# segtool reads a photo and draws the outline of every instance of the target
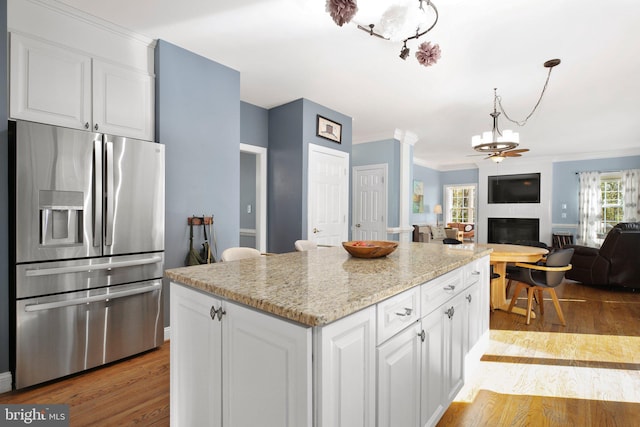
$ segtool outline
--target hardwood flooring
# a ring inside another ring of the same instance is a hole
[[[169,426],[169,342],[165,342],[161,347],[131,358],[60,380],[22,390],[0,394],[0,404],[50,404],[63,403],[69,405],[70,426]]]
[[[491,314],[490,344],[477,372],[471,374],[468,382],[440,421],[439,426],[635,426],[640,425],[640,294],[587,287],[565,282],[557,290],[567,323],[566,328],[560,325],[551,301],[545,299],[545,315],[536,317],[527,327],[524,317],[500,311]],[[127,360],[58,381],[16,392],[0,394],[0,403],[66,403],[70,405],[71,426],[109,426],[122,425],[169,426],[169,356],[170,346],[167,341],[161,348]],[[524,306],[526,299],[521,299],[517,305]]]
[[[467,383],[439,422],[440,426],[640,426],[640,292],[635,293],[583,286],[566,281],[556,289],[567,325],[561,326],[550,298],[545,298],[544,316],[536,309],[537,318],[527,325],[525,317],[499,311],[491,314],[489,347],[483,357],[477,372],[472,373]],[[517,306],[526,308],[526,293],[523,292]]]

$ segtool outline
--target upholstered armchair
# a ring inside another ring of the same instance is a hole
[[[442,226],[418,225],[414,225],[413,238],[412,240],[415,242],[423,242],[427,243],[432,242],[442,242],[446,238],[457,239],[457,229],[450,228],[446,228]]]
[[[633,288],[640,288],[640,223],[619,223],[609,231],[600,249],[576,245],[569,245],[564,247],[575,248],[571,263],[574,268],[566,273],[566,278],[590,285],[619,286]]]
[[[476,224],[470,223],[459,223],[455,222],[453,223],[448,223],[447,226],[451,228],[454,228],[462,232],[462,238],[465,240],[473,240],[475,233],[474,229]]]

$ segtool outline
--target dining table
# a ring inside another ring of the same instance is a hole
[[[507,282],[506,275],[506,268],[508,263],[525,262],[534,263],[542,259],[548,252],[546,248],[519,245],[489,243],[477,245],[493,249],[490,255],[490,263],[493,267],[493,271],[501,276],[491,281],[490,297],[492,310],[502,310],[507,311],[509,306],[509,301],[507,300],[506,287]],[[526,309],[518,307],[513,307],[512,312],[522,315],[526,315]],[[535,317],[534,313],[530,314]]]

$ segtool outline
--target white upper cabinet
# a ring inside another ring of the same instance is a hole
[[[154,78],[147,74],[93,59],[93,129],[102,132],[148,140],[153,140],[154,124]]]
[[[154,77],[146,73],[113,63],[102,61],[63,47],[18,34],[11,34],[10,90],[10,117],[61,126],[102,132],[152,141],[154,137]]]
[[[7,25],[10,35],[9,118],[27,120],[66,127],[110,133],[116,135],[154,141],[155,110],[154,40],[61,3],[47,0],[7,0]]]
[[[60,47],[20,35],[11,34],[10,68],[10,117],[73,128],[88,129],[91,124],[91,58]]]

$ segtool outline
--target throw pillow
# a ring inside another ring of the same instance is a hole
[[[443,239],[447,237],[444,226],[440,226],[434,227],[432,225],[431,230],[433,239]]]
[[[464,230],[465,232],[469,232],[473,230],[473,224],[467,224],[466,226],[465,224]]]

